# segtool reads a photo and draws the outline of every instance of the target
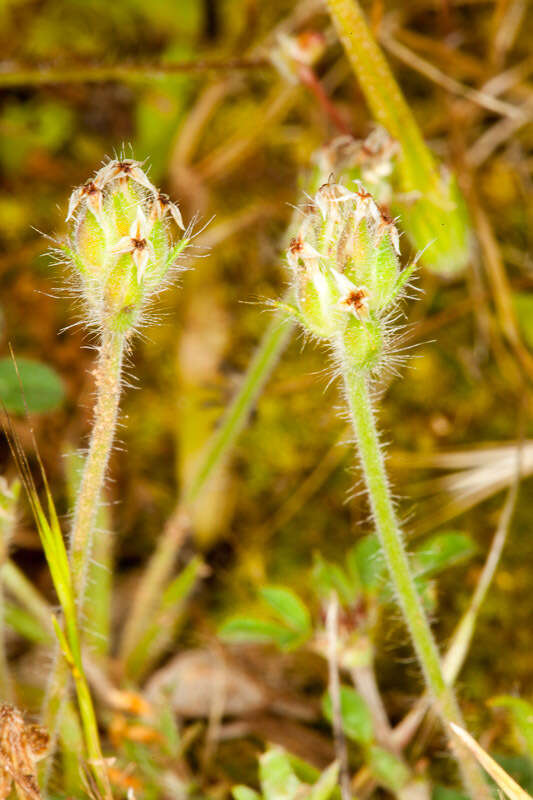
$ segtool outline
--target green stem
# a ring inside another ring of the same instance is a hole
[[[489,552],[468,607],[454,630],[449,647],[442,659],[442,668],[445,680],[450,686],[455,683],[466,659],[471,644],[479,614],[499,563],[508,534],[512,517],[516,503],[520,478],[520,466],[518,466],[516,479],[507,496]],[[404,748],[413,736],[426,712],[429,704],[428,692],[425,692],[412,707],[404,719],[395,727],[393,735],[399,747]]]
[[[378,536],[387,562],[391,579],[429,689],[435,701],[437,711],[448,735],[450,721],[465,727],[453,690],[444,681],[438,650],[412,576],[399,525],[395,513],[386,474],[383,454],[380,445],[370,398],[367,379],[363,373],[353,370],[346,355],[340,352],[347,402],[359,452],[360,459]],[[459,749],[451,739],[464,781],[473,798],[486,800],[490,799],[490,793],[475,761],[465,748]]]
[[[86,650],[97,656],[106,657],[110,644],[110,627],[113,563],[112,537],[109,510],[105,502],[100,502],[94,526],[92,556],[88,569],[87,584],[85,595],[85,619],[84,641]],[[75,508],[80,487],[85,459],[80,452],[69,449],[65,454],[65,468],[70,507]]]
[[[70,561],[74,591],[77,601],[78,618],[82,619],[88,569],[91,558],[95,524],[99,508],[105,476],[114,438],[119,404],[122,366],[125,343],[125,337],[111,332],[103,332],[95,375],[97,398],[94,414],[94,419],[89,448],[83,471],[72,527],[70,547]]]
[[[284,313],[277,313],[265,332],[238,391],[208,443],[191,480],[184,490],[177,507],[169,519],[159,540],[156,549],[149,562],[135,597],[129,618],[124,630],[120,655],[127,660],[140,638],[163,588],[170,577],[188,525],[188,517],[184,510],[198,501],[209,484],[210,479],[226,458],[243,428],[271,372],[287,344],[292,332],[293,326]]]
[[[284,311],[277,311],[262,337],[235,396],[223,415],[219,425],[209,440],[189,483],[185,487],[172,514],[168,520],[139,584],[122,638],[120,650],[121,659],[126,663],[143,636],[148,621],[172,574],[177,555],[189,528],[189,511],[193,504],[201,500],[212,476],[228,456],[255,405],[268,378],[286,348],[292,334],[294,324]],[[318,168],[308,176],[305,187],[308,194],[313,194],[327,178]],[[296,229],[299,217],[295,213],[287,235],[287,244]],[[288,291],[283,299],[285,303],[293,303],[293,291]]]
[[[185,488],[182,499],[184,504],[190,505],[196,502],[207,485],[216,468],[221,464],[245,425],[249,415],[263,388],[272,370],[286,346],[292,332],[293,326],[286,314],[276,314],[268,327],[252,360],[238,392],[226,412],[218,428],[210,440],[190,483]]]

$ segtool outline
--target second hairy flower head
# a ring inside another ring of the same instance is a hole
[[[185,233],[176,239],[171,233],[172,224],[183,232],[182,218],[178,207],[152,185],[139,162],[130,159],[110,160],[88,181],[71,194],[67,219],[72,224],[68,244],[64,249],[81,283],[81,291],[93,323],[101,329],[125,333],[133,329],[139,323],[148,299],[161,289],[170,271],[175,268],[179,257],[189,240]]]
[[[329,183],[322,185],[303,211],[304,215],[297,234],[288,248],[288,261],[294,274],[297,303],[297,316],[310,333],[333,344],[342,341],[343,348],[350,353],[354,369],[371,370],[379,363],[387,331],[387,319],[413,271],[414,265],[401,272],[399,261],[399,234],[394,222],[378,206],[370,194],[360,185],[357,191],[350,191],[340,184]]]

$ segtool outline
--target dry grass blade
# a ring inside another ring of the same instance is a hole
[[[528,110],[504,101],[499,100],[487,92],[474,89],[465,85],[446,74],[432,64],[416,54],[388,34],[382,33],[380,40],[386,49],[404,63],[411,67],[451,93],[464,98],[489,111],[500,114],[509,119],[518,120],[524,125],[531,117]]]
[[[464,730],[459,726],[453,723],[449,724],[454,733],[473,754],[481,765],[493,779],[505,795],[512,800],[532,800],[531,796],[518,785],[498,763]]]

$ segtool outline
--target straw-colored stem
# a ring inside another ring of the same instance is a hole
[[[338,597],[333,591],[326,609],[327,652],[328,670],[328,688],[331,704],[332,724],[336,754],[339,765],[339,781],[342,800],[350,800],[351,794],[347,745],[343,727],[340,678],[337,658],[338,650],[338,626],[339,606]]]
[[[269,68],[269,63],[263,58],[237,58],[233,59],[194,60],[175,63],[155,64],[128,64],[108,66],[94,65],[79,67],[44,67],[37,69],[15,69],[9,72],[0,73],[0,87],[5,88],[23,86],[38,86],[56,84],[117,82],[136,83],[164,79],[174,75],[210,72],[230,72]]]
[[[428,687],[447,732],[449,723],[454,722],[464,727],[460,711],[452,689],[446,684],[442,672],[439,653],[412,576],[399,525],[396,517],[386,474],[383,455],[378,436],[366,376],[352,369],[347,356],[340,352],[347,401],[374,520],[396,595],[410,633],[414,647]],[[465,784],[475,800],[488,800],[490,793],[476,763],[466,749],[454,748]]]
[[[377,743],[385,748],[395,752],[397,749],[392,741],[393,733],[390,723],[377,682],[373,662],[366,664],[362,663],[355,666],[350,670],[353,684],[366,703],[372,718],[374,733]]]

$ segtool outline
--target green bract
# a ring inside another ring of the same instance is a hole
[[[123,333],[127,332],[137,324],[147,301],[161,286],[170,269],[175,267],[177,258],[189,241],[184,237],[174,244],[167,220],[170,216],[183,231],[182,219],[178,207],[152,185],[138,162],[129,160],[111,160],[87,183],[73,192],[70,201],[67,221],[72,220],[72,229],[67,252],[80,279],[83,295],[87,303],[92,322],[102,329]]]
[[[378,206],[371,195],[359,183],[356,191],[350,191],[340,184],[328,183],[320,187],[313,199],[303,210],[304,216],[299,229],[288,250],[288,260],[295,276],[297,307],[294,312],[309,332],[334,344],[341,344],[350,357],[353,368],[364,371],[373,369],[379,362],[386,336],[386,320],[392,306],[401,293],[414,268],[414,264],[401,272],[399,262],[399,235],[393,220]]]

